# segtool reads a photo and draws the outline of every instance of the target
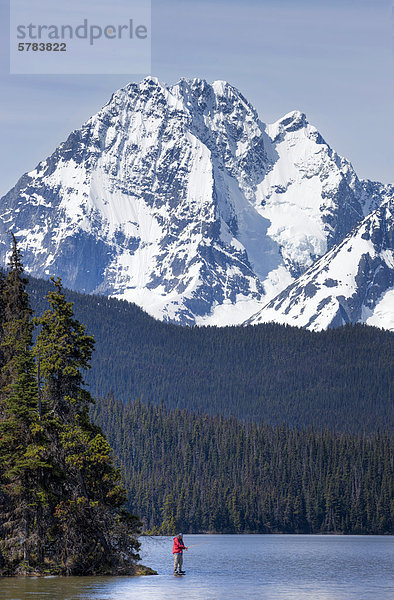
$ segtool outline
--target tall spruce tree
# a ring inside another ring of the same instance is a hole
[[[83,386],[83,371],[90,367],[90,361],[94,345],[94,338],[85,333],[85,327],[74,318],[72,304],[67,302],[63,293],[60,279],[51,278],[54,284],[54,291],[50,291],[47,296],[50,307],[37,322],[41,327],[36,346],[36,354],[40,362],[40,373],[43,379],[42,398],[48,412],[60,422],[78,422],[87,426],[88,422],[89,404],[93,402],[90,394]]]
[[[120,472],[114,466],[111,449],[99,428],[89,422],[89,406],[93,401],[88,391],[84,388],[83,371],[88,370],[94,343],[93,337],[86,334],[84,326],[73,317],[72,304],[66,301],[60,279],[53,279],[55,289],[48,294],[49,308],[37,322],[41,327],[35,350],[40,363],[40,375],[43,383],[40,393],[46,426],[53,455],[57,456],[58,478],[52,491],[56,497],[54,531],[57,542],[53,543],[53,549],[65,574],[81,574],[105,572],[129,572],[138,556],[139,543],[137,539],[140,522],[123,509],[126,499],[125,491],[120,482]]]
[[[65,301],[60,279],[53,280],[55,289],[48,294],[49,308],[36,323],[40,328],[35,347],[32,343],[34,324],[24,277],[21,255],[14,236],[8,274],[0,285],[0,311],[2,317],[0,331],[0,575],[33,574],[112,574],[133,573],[138,555],[140,521],[124,509],[126,498],[119,471],[114,465],[111,448],[99,428],[89,422],[89,407],[93,400],[84,386],[83,373],[88,367],[95,341],[85,333],[85,327],[74,318],[71,304]]]
[[[0,550],[7,569],[26,572],[41,559],[42,553],[41,541],[37,533],[37,519],[41,502],[40,491],[40,478],[42,469],[46,467],[39,425],[38,406],[38,396],[35,365],[32,349],[32,336],[33,332],[32,313],[26,288],[27,281],[23,276],[23,268],[20,254],[14,235],[8,274],[2,286],[1,304],[2,312],[1,341],[0,346],[2,359],[0,401],[1,405],[0,420],[0,471],[1,493],[0,519],[1,535]]]

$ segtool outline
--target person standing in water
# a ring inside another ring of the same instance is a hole
[[[186,573],[182,570],[183,560],[183,550],[188,550],[188,547],[185,546],[183,542],[183,535],[184,534],[180,533],[173,538],[173,544],[174,566],[174,574],[179,574],[181,575]]]

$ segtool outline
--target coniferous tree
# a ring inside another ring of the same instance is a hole
[[[20,252],[12,235],[13,245],[8,274],[2,287],[2,302],[3,318],[1,332],[1,355],[2,359],[0,400],[1,404],[0,433],[0,473],[2,494],[1,519],[1,547],[3,559],[10,567],[23,565],[22,569],[27,570],[42,558],[42,545],[36,529],[42,500],[40,486],[40,480],[42,469],[47,467],[44,457],[45,452],[42,442],[38,411],[38,395],[35,365],[32,349],[32,336],[33,332],[32,313],[26,288],[27,281],[23,276],[23,269]]]
[[[85,334],[85,327],[74,318],[71,303],[66,303],[60,279],[53,279],[55,289],[48,294],[49,308],[37,322],[41,327],[36,346],[36,353],[39,358],[42,383],[41,395],[45,421],[52,453],[56,456],[59,476],[53,484],[52,494],[57,497],[54,527],[59,544],[55,545],[55,552],[67,574],[75,574],[118,571],[127,572],[138,557],[139,544],[136,537],[139,529],[139,521],[122,508],[127,498],[120,482],[120,473],[114,466],[110,447],[99,428],[89,422],[89,406],[93,401],[89,393],[84,387],[82,371],[88,369],[94,343],[93,337]]]
[[[20,252],[13,235],[13,248],[8,272],[0,293],[1,331],[0,346],[1,369],[0,374],[0,575],[31,574],[61,574],[134,573],[138,549],[139,520],[124,509],[126,495],[120,480],[120,472],[114,465],[111,448],[99,428],[89,421],[89,409],[92,399],[84,385],[82,372],[88,368],[93,348],[93,338],[85,333],[85,327],[73,317],[72,305],[65,301],[60,280],[54,280],[55,289],[48,294],[49,308],[36,323],[40,328],[35,348],[32,347],[33,323]]]
[[[37,322],[41,327],[36,346],[36,353],[40,360],[40,370],[43,380],[42,397],[48,412],[60,422],[77,421],[88,425],[88,406],[93,401],[89,393],[83,386],[84,382],[82,372],[89,368],[95,339],[85,333],[85,327],[74,318],[72,304],[67,302],[63,293],[60,279],[53,279],[55,290],[48,293],[48,299],[50,307]]]
[[[4,316],[5,310],[5,296],[4,292],[5,284],[5,276],[4,272],[0,268],[0,387],[1,385],[1,369],[3,368],[4,362],[3,356],[4,356],[2,345],[3,339]]]

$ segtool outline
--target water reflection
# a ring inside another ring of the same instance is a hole
[[[393,537],[367,536],[348,537],[326,536],[186,536],[186,541],[191,547],[185,555],[186,577],[178,578],[172,576],[171,538],[145,539],[142,547],[143,562],[158,570],[159,576],[130,578],[124,577],[48,578],[0,579],[0,600],[166,600],[175,596],[186,597],[190,600],[386,600],[394,598],[394,582],[391,568],[393,556]]]

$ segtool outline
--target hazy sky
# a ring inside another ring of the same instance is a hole
[[[152,0],[152,74],[169,83],[174,83],[181,77],[201,77],[211,81],[223,78],[238,87],[257,109],[262,120],[270,123],[293,109],[302,110],[334,149],[352,162],[360,177],[394,183],[393,158],[394,120],[393,116],[394,36],[392,1],[379,0]],[[0,194],[6,192],[24,172],[30,170],[62,141],[105,103],[114,90],[133,80],[140,80],[142,75],[108,76],[37,76],[9,75],[8,28],[8,1],[0,0],[1,36],[0,91],[1,171]]]

